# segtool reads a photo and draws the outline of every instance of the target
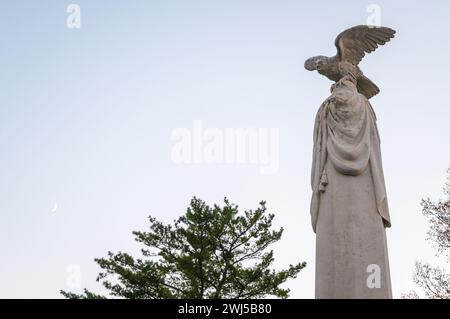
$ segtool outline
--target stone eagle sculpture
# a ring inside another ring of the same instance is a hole
[[[351,75],[357,82],[357,91],[362,94],[368,99],[374,96],[380,92],[379,88],[369,79],[365,76],[358,66],[359,63],[365,55],[365,53],[370,53],[376,50],[379,45],[383,45],[388,42],[394,37],[396,31],[386,27],[377,27],[364,25],[360,25],[348,29],[339,34],[335,40],[335,44],[337,48],[337,55],[333,57],[319,56],[312,57],[305,61],[305,68],[310,71],[316,70],[321,74],[333,81],[337,82],[345,76]]]

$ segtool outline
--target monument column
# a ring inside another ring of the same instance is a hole
[[[311,203],[311,213],[312,227],[316,234],[316,298],[392,298],[386,234],[385,229],[391,226],[381,158],[380,142],[375,113],[368,99],[379,93],[379,88],[364,75],[357,65],[365,54],[371,52],[379,45],[385,44],[394,36],[395,31],[385,27],[375,28],[364,26],[357,26],[342,32],[336,40],[338,54],[331,58],[320,56],[308,59],[305,63],[305,69],[315,70],[334,81],[331,90],[331,95],[322,103],[315,120],[313,159],[311,182],[313,191]]]

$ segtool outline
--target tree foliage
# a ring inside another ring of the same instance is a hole
[[[102,270],[97,278],[109,292],[111,297],[140,299],[145,298],[155,299],[160,298],[256,298],[270,296],[287,298],[290,290],[279,287],[289,279],[296,277],[300,270],[307,265],[303,262],[290,266],[285,270],[277,271],[270,268],[274,260],[274,253],[267,248],[281,238],[284,229],[272,230],[273,215],[266,212],[265,202],[261,202],[257,209],[239,213],[238,206],[232,204],[225,198],[223,207],[206,205],[203,201],[194,197],[186,213],[171,224],[164,224],[149,216],[150,226],[148,231],[133,231],[136,241],[144,245],[141,258],[135,258],[124,252],[113,253],[109,252],[106,258],[95,259]],[[60,291],[67,298],[102,298],[86,289],[83,295]]]
[[[434,202],[428,198],[422,200],[421,205],[423,214],[427,219],[429,223],[428,240],[432,241],[437,250],[437,254],[445,254],[448,262],[450,250],[450,169],[448,172],[448,180],[444,188],[444,192],[447,197],[445,200]],[[435,299],[450,299],[450,273],[447,273],[445,269],[422,262],[416,262],[413,280],[416,285],[421,288],[426,298]],[[419,294],[413,291],[403,297],[407,298],[419,298]]]
[[[450,248],[450,169],[448,172],[448,180],[444,188],[444,192],[447,197],[445,200],[442,200],[435,203],[428,198],[423,200],[421,202],[423,215],[427,217],[429,224],[428,239],[432,241],[437,247],[438,253],[445,253],[449,258]]]

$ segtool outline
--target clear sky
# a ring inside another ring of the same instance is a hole
[[[0,20],[0,217],[0,297],[59,297],[59,289],[73,290],[70,278],[74,269],[80,270],[80,286],[102,292],[95,278],[99,269],[92,259],[106,255],[108,250],[136,251],[139,247],[132,239],[131,230],[146,229],[149,213],[168,223],[182,214],[194,194],[210,203],[219,203],[225,195],[243,209],[255,208],[260,200],[266,200],[269,210],[276,214],[275,224],[285,228],[284,238],[275,246],[276,268],[303,260],[309,263],[296,279],[288,283],[293,298],[312,298],[314,294],[314,262],[315,238],[310,226],[309,207],[313,124],[316,111],[329,92],[330,80],[303,69],[304,59],[314,55],[335,55],[334,38],[347,27],[366,23],[368,5],[375,2],[381,9],[381,24],[397,29],[397,38],[364,59],[360,67],[381,89],[381,93],[371,100],[378,117],[388,195],[393,227],[387,231],[394,297],[410,290],[415,259],[433,260],[434,252],[425,240],[427,227],[419,206],[422,197],[439,198],[450,162],[450,18],[449,1],[263,1],[259,0],[233,1],[99,1],[30,1],[1,1]],[[256,164],[175,164],[171,157],[174,141],[170,139],[175,128],[192,128],[197,119],[208,128],[277,128],[279,133],[279,170],[274,174],[262,174]],[[70,29],[66,27],[67,7],[72,2],[81,7],[81,29]]]

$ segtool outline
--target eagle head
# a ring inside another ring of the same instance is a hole
[[[306,60],[304,65],[305,69],[309,71],[320,70],[320,68],[328,62],[328,57],[324,56],[314,56],[316,57],[312,57]]]

